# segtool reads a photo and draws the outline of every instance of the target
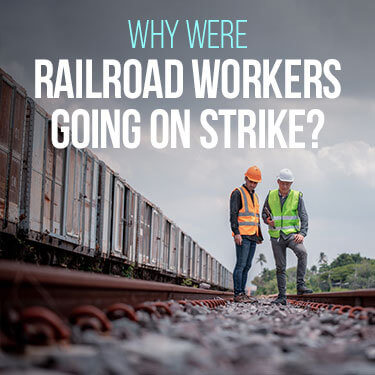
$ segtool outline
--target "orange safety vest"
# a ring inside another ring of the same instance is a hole
[[[250,235],[259,234],[259,225],[260,221],[259,210],[259,200],[257,195],[254,191],[253,198],[254,196],[254,203],[247,189],[242,186],[236,189],[240,191],[242,203],[242,207],[239,211],[238,216],[239,231],[241,235]],[[231,234],[234,236],[234,233]]]

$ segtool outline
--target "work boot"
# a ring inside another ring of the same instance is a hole
[[[286,297],[285,295],[279,295],[276,299],[271,302],[273,304],[278,304],[285,305],[287,304]]]
[[[300,295],[313,293],[313,290],[309,289],[305,286],[304,286],[297,288],[297,295]]]
[[[254,303],[254,302],[258,302],[257,298],[251,296],[245,295],[244,294],[244,298],[245,302]]]
[[[238,303],[243,302],[243,297],[240,293],[239,295],[234,296],[234,302]]]
[[[234,302],[249,302],[249,297],[247,297],[244,293],[240,293],[240,294],[234,297]]]

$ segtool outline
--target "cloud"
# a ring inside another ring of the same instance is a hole
[[[335,145],[322,148],[318,153],[317,157],[320,164],[326,169],[336,169],[345,176],[353,178],[360,178],[363,184],[368,184],[372,187],[375,187],[375,148],[363,141],[356,141],[354,142],[350,142],[340,143]]]

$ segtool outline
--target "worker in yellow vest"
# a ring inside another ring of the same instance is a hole
[[[245,295],[245,289],[248,273],[255,253],[256,245],[261,243],[263,239],[260,227],[259,202],[258,196],[254,191],[258,183],[261,182],[261,172],[258,167],[252,166],[245,172],[245,183],[240,187],[233,190],[230,199],[230,219],[231,227],[236,249],[236,265],[233,273],[234,289],[234,302],[243,302],[251,300]]]
[[[273,303],[286,305],[286,249],[289,248],[294,252],[298,259],[297,270],[297,294],[303,294],[312,293],[312,291],[306,287],[304,279],[306,271],[307,259],[307,254],[306,249],[303,243],[308,231],[308,218],[301,192],[290,189],[295,177],[289,169],[282,169],[279,174],[277,181],[280,189],[271,190],[268,195],[265,201],[262,212],[262,217],[264,221],[269,227],[269,232],[271,239],[271,243],[276,265],[276,272],[279,294]]]

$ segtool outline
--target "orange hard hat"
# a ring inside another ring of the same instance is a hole
[[[250,180],[256,182],[261,182],[261,173],[260,169],[256,166],[252,166],[246,171],[245,176],[246,177]]]

